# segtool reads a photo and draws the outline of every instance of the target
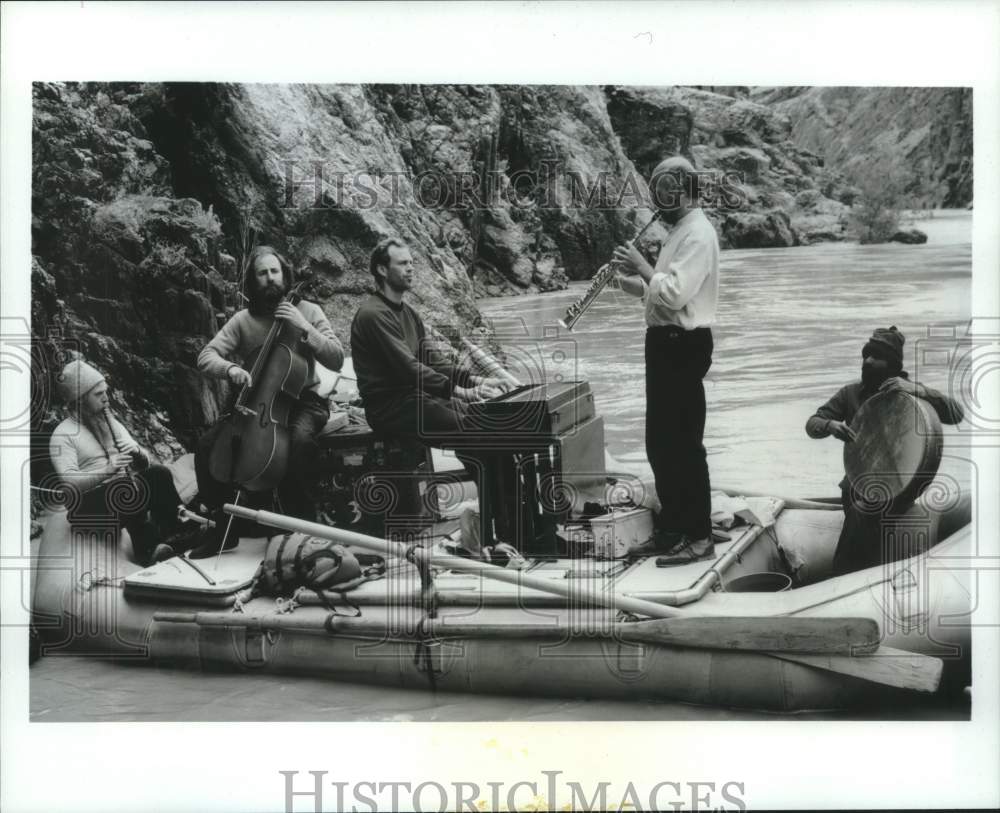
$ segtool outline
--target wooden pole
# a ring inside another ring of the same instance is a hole
[[[407,623],[390,630],[385,619],[378,619],[271,613],[264,615],[200,612],[195,615],[181,614],[182,619],[204,626],[242,626],[330,632],[378,637],[437,639],[532,639],[561,640],[575,636],[609,638],[625,642],[691,648],[745,651],[770,654],[771,650],[792,654],[841,655],[870,651],[878,646],[878,626],[872,619],[857,619],[782,617],[694,617],[631,622],[612,622],[592,629],[578,628],[554,618],[551,624],[485,623],[450,617],[429,621],[416,611]],[[157,613],[159,620],[176,620],[175,614]]]
[[[387,557],[404,558],[412,557],[412,561],[441,568],[480,574],[486,578],[561,596],[572,597],[579,602],[611,609],[626,611],[655,618],[683,617],[684,612],[668,606],[628,596],[596,591],[576,582],[566,582],[544,579],[483,562],[445,554],[434,554],[420,546],[409,546],[346,530],[297,519],[266,511],[250,509],[227,503],[223,509],[233,516],[238,516],[268,526],[291,532],[298,532],[373,551]]]

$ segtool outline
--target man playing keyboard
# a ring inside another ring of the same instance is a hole
[[[405,292],[412,289],[414,265],[411,253],[403,241],[390,237],[379,242],[371,254],[370,269],[377,289],[360,307],[352,322],[351,339],[353,363],[368,422],[379,433],[414,439],[428,446],[441,437],[462,434],[461,415],[465,403],[497,397],[503,393],[504,383],[501,379],[479,377],[459,368],[433,351],[426,340],[427,331],[418,313],[403,300]],[[467,469],[475,476],[469,461],[460,456]]]

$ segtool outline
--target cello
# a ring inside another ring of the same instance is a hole
[[[308,363],[298,350],[299,334],[287,328],[285,320],[276,318],[263,344],[259,349],[250,371],[251,382],[242,387],[230,414],[225,418],[212,447],[209,462],[210,475],[219,482],[236,484],[250,491],[266,491],[277,487],[284,478],[287,469],[290,445],[289,416],[307,381]],[[282,299],[296,306],[300,300],[299,284]]]

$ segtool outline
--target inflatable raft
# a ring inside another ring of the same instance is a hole
[[[841,708],[907,696],[959,691],[970,683],[969,574],[961,565],[974,552],[969,496],[936,501],[933,485],[894,526],[891,534],[912,554],[891,564],[830,579],[830,568],[844,514],[823,506],[764,497],[747,499],[754,517],[767,519],[732,528],[729,539],[715,545],[716,560],[660,569],[653,556],[617,559],[536,557],[504,583],[452,568],[434,568],[431,591],[413,561],[390,558],[385,576],[342,595],[301,592],[294,599],[257,597],[243,603],[236,598],[252,581],[267,539],[245,537],[237,549],[197,563],[203,572],[176,557],[144,570],[130,561],[124,540],[103,529],[70,528],[63,511],[47,514],[36,558],[33,617],[47,649],[187,668],[318,675],[334,680],[419,689],[572,697],[657,700],[783,711]],[[877,642],[854,652],[829,652],[781,643],[781,632],[801,619],[867,619],[877,631]],[[643,622],[620,606],[634,600],[664,607],[665,621]],[[773,624],[776,642],[748,647],[738,619],[751,619],[757,632]],[[676,635],[697,621],[700,637]],[[629,632],[661,624],[644,638]],[[749,585],[772,592],[739,592]],[[448,525],[430,531],[443,535]]]

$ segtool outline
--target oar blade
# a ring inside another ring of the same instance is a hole
[[[722,617],[702,616],[690,618],[656,619],[623,626],[623,635],[636,640],[673,646],[750,651],[780,651],[822,654],[861,654],[878,648],[879,630],[875,620],[864,618],[787,617]]]
[[[847,655],[824,655],[782,652],[769,652],[775,657],[820,669],[850,676],[889,686],[929,693],[937,692],[943,669],[943,661],[939,658],[881,646],[875,653],[855,657]]]

